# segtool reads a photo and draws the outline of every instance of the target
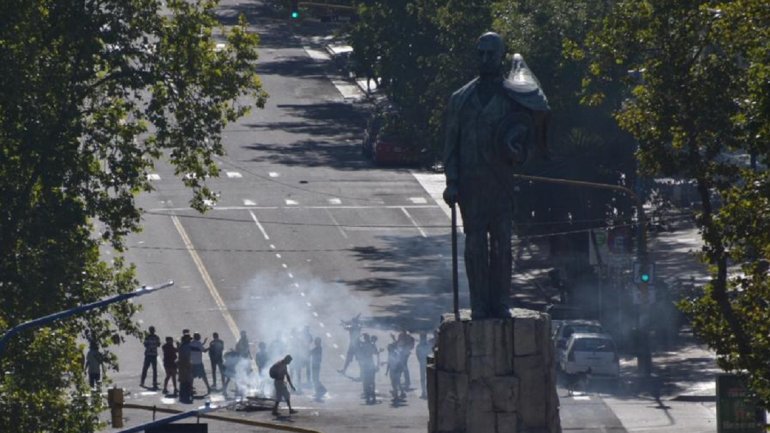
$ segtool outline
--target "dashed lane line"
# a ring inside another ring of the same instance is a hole
[[[300,205],[282,206],[218,206],[210,210],[213,211],[253,210],[299,209],[309,210],[320,209],[335,209],[358,210],[366,210],[370,209],[374,210],[385,209],[429,209],[438,207],[434,204],[426,204],[424,205],[340,205],[336,206],[320,205],[298,206]],[[179,207],[177,208],[152,208],[147,211],[156,213],[169,212],[179,212],[190,211],[191,207]]]
[[[231,331],[233,336],[237,339],[240,333],[239,329],[219,293],[201,259],[194,247],[188,235],[177,216],[171,216],[172,221],[188,251],[205,284]]]
[[[255,214],[251,211],[249,211],[249,213],[257,226],[263,235],[265,239],[266,240],[270,240],[270,239],[267,233],[262,225],[257,218]],[[275,250],[275,246],[271,244],[270,247]]]
[[[419,232],[424,238],[428,237],[426,233],[418,224],[407,210],[403,207],[400,208],[410,221],[411,221],[415,228],[417,228]]]

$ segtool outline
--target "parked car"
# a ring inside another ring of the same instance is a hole
[[[600,323],[595,320],[584,320],[566,320],[560,321],[558,326],[553,329],[555,329],[552,335],[552,339],[555,351],[555,357],[558,362],[567,346],[567,343],[572,334],[577,332],[584,333],[603,333],[604,331]]]
[[[589,372],[591,376],[603,376],[613,378],[619,377],[619,358],[615,343],[610,335],[601,333],[578,333],[571,334],[559,363],[561,370],[568,374]]]
[[[426,149],[413,141],[404,130],[400,110],[392,104],[386,102],[377,106],[367,122],[362,143],[362,154],[372,160],[376,165],[408,165],[420,163],[425,159]]]

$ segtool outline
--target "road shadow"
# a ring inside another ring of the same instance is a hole
[[[275,122],[253,123],[245,125],[256,133],[263,130],[270,131],[281,131],[301,137],[290,145],[282,143],[256,142],[243,147],[255,151],[255,156],[249,161],[293,166],[316,167],[328,167],[344,170],[358,170],[371,168],[371,162],[365,160],[361,154],[360,146],[368,108],[360,104],[351,104],[340,102],[325,102],[321,103],[298,105],[278,105],[287,115],[285,120]]]

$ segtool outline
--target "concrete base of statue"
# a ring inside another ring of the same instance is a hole
[[[470,321],[470,310],[461,310],[461,321],[455,320],[454,314],[445,314],[440,325],[433,356],[429,359],[427,369],[429,418],[428,433],[560,433],[559,403],[556,388],[556,377],[554,353],[550,339],[550,316],[544,313],[523,309],[511,309],[509,318]]]

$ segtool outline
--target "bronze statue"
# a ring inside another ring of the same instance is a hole
[[[549,109],[547,101],[535,77],[518,54],[514,56],[512,69],[507,80],[503,78],[505,44],[498,34],[490,32],[479,37],[476,47],[478,55],[479,76],[452,94],[446,112],[444,162],[446,181],[444,200],[451,206],[458,202],[464,223],[466,272],[469,281],[472,319],[508,317],[508,309],[505,300],[510,291],[512,267],[511,244],[513,208],[513,168],[526,162],[536,145],[544,147],[547,116]]]

